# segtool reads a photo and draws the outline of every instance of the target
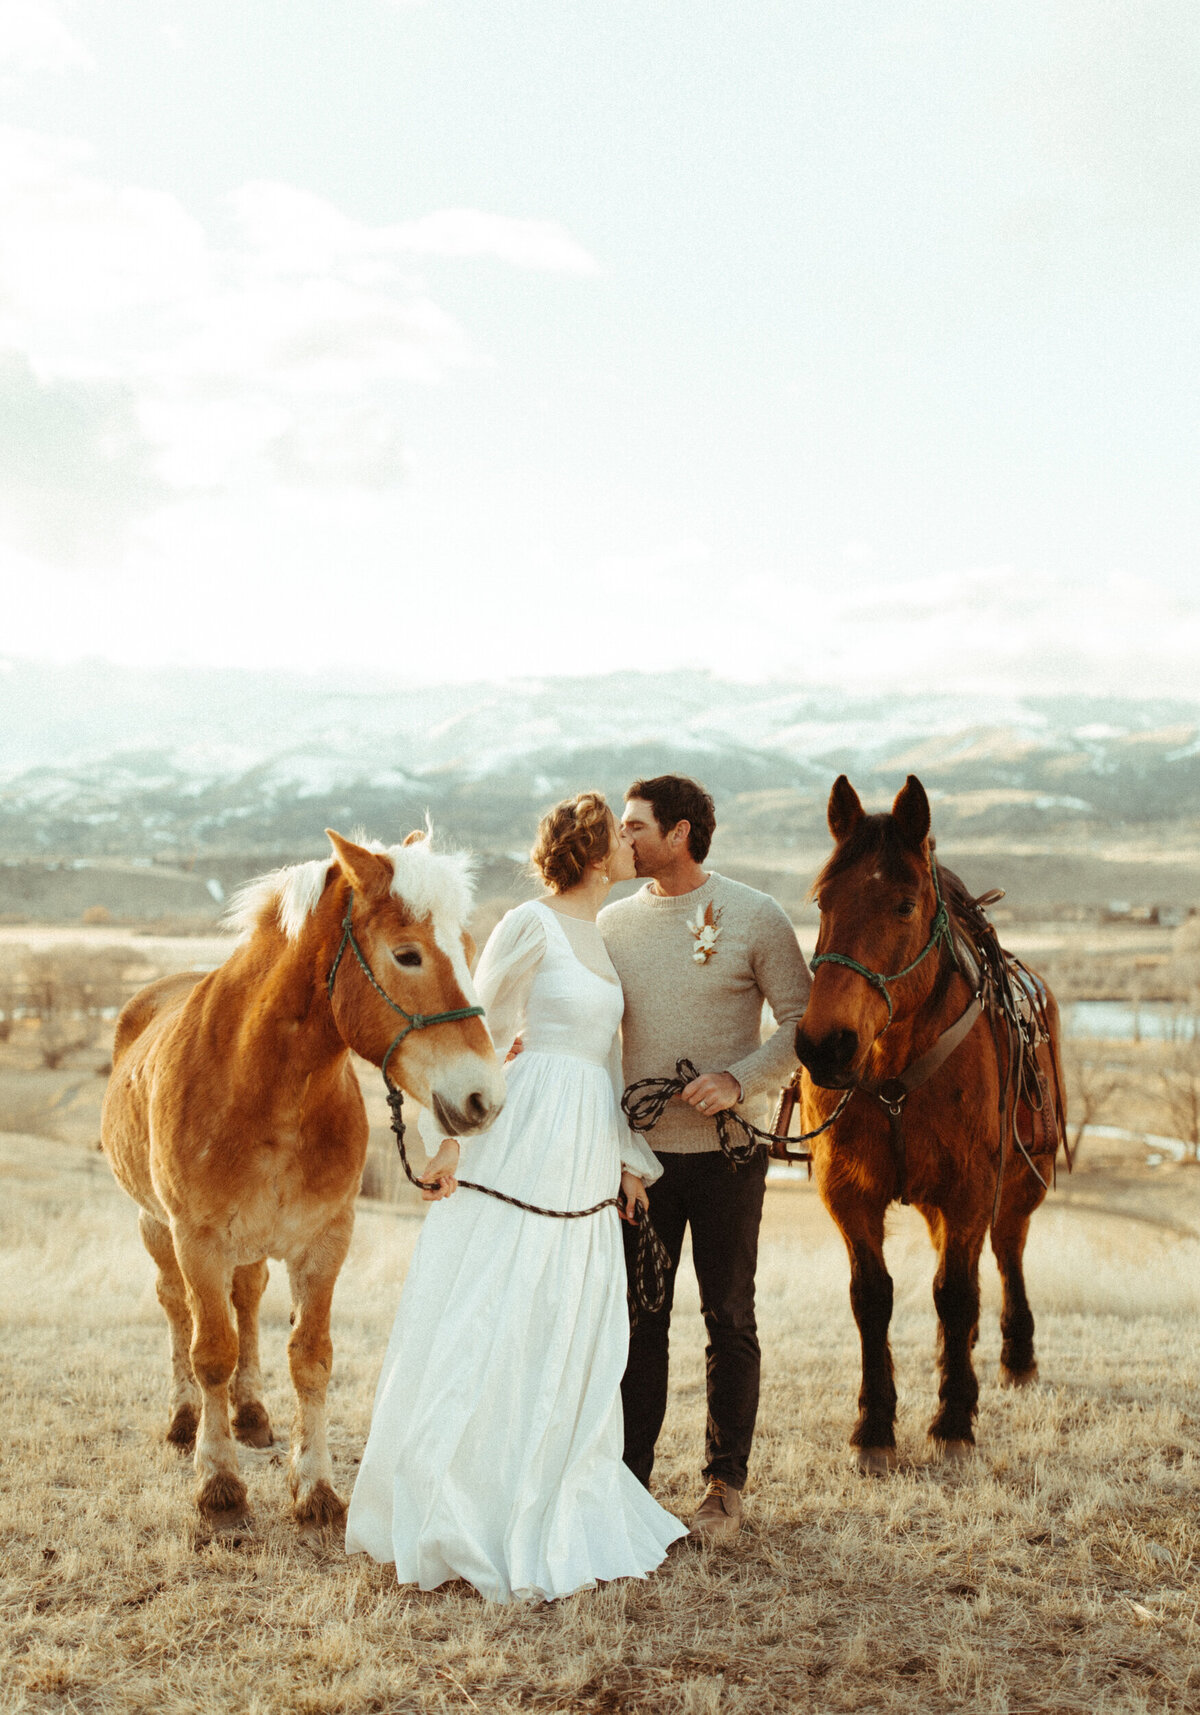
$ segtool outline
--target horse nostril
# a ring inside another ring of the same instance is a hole
[[[474,1121],[482,1121],[488,1114],[491,1107],[481,1092],[475,1091],[466,1098],[466,1106],[468,1117]]]
[[[847,1073],[857,1051],[858,1039],[853,1030],[843,1028],[830,1031],[818,1041],[813,1040],[797,1027],[795,1042],[797,1057],[818,1083],[825,1083],[831,1079],[839,1079]]]
[[[847,1069],[852,1061],[857,1048],[857,1037],[854,1031],[847,1029],[842,1029],[830,1033],[823,1045],[832,1066],[839,1071]]]

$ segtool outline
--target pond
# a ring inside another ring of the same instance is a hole
[[[1200,1040],[1200,1013],[1196,1009],[1167,1002],[1143,1002],[1135,1004],[1127,1001],[1085,1000],[1064,1005],[1062,1022],[1069,1037],[1123,1041],[1142,1041],[1186,1042]]]

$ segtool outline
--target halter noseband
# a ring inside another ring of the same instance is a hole
[[[390,1044],[382,1060],[381,1071],[389,1090],[395,1089],[387,1069],[392,1053],[410,1033],[440,1022],[449,1022],[484,1016],[484,1008],[478,1005],[427,1015],[409,1013],[386,992],[376,978],[352,930],[353,891],[351,887],[348,894],[340,944],[327,979],[327,992],[332,1005],[334,984],[347,944],[351,948],[367,980],[392,1011],[408,1021]]]
[[[937,905],[928,941],[916,958],[901,970],[891,975],[875,972],[849,956],[834,952],[816,955],[810,962],[810,968],[814,973],[821,963],[834,963],[855,971],[878,989],[887,1004],[888,1022],[884,1029],[888,1028],[893,1020],[894,1010],[889,985],[899,981],[917,968],[929,954],[943,942],[948,948],[957,967],[958,961],[955,949],[949,913],[941,894],[936,858],[930,853],[930,869]]]

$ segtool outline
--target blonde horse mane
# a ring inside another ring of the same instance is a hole
[[[389,858],[394,871],[390,892],[405,904],[418,921],[427,918],[456,938],[471,912],[474,892],[474,858],[466,852],[436,853],[432,850],[432,829],[428,824],[424,836],[409,843],[388,846],[376,840],[355,839],[368,850]],[[297,940],[320,899],[338,860],[332,856],[279,868],[247,882],[235,894],[222,920],[243,942],[273,918],[289,941]]]

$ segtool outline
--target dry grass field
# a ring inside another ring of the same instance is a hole
[[[1200,1710],[1200,1171],[1167,1165],[1151,1171],[1093,1146],[1035,1223],[1029,1266],[1043,1382],[1021,1393],[998,1390],[995,1277],[986,1262],[978,1455],[963,1469],[932,1465],[922,1431],[934,1404],[930,1253],[918,1222],[897,1210],[889,1252],[897,1283],[895,1344],[901,1399],[901,1469],[886,1483],[857,1477],[845,1445],[858,1378],[841,1245],[808,1186],[788,1180],[769,1189],[760,1283],[766,1382],[744,1536],[732,1551],[676,1550],[659,1574],[537,1609],[486,1605],[464,1585],[429,1594],[395,1587],[386,1569],[344,1557],[337,1541],[301,1540],[287,1515],[282,1447],[241,1455],[253,1502],[253,1527],[230,1539],[212,1539],[192,1513],[190,1465],[161,1441],[165,1422],[165,1331],[131,1206],[113,1184],[102,1157],[74,1142],[11,1134],[0,1137],[0,1531],[4,1542],[0,1711],[78,1711],[82,1715],[440,1711],[750,1712],[800,1710],[1056,1712]],[[417,1205],[364,1204],[334,1308],[333,1450],[341,1489],[348,1491],[366,1430],[377,1366],[420,1217]],[[702,1331],[692,1281],[681,1282],[672,1403],[656,1483],[661,1500],[683,1514],[696,1502],[703,1417]],[[263,1308],[268,1399],[281,1432],[291,1409],[284,1354],[288,1308],[283,1280],[273,1279]]]

